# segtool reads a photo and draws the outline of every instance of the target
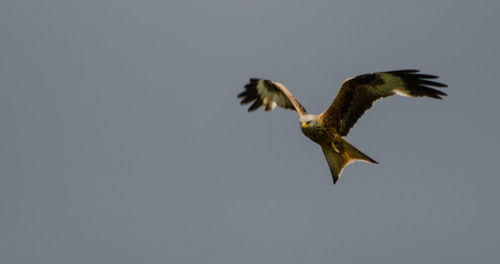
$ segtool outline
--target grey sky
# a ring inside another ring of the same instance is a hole
[[[0,6],[0,263],[416,263],[496,263],[500,260],[499,119],[500,29],[500,1],[319,1],[234,1],[2,0]],[[353,128],[348,140],[381,164],[377,166],[357,162],[346,169],[335,188],[321,150],[301,134],[295,113],[280,109],[266,114],[263,110],[248,114],[235,98],[249,77],[263,77],[283,82],[311,113],[319,113],[331,103],[343,79],[363,73],[412,67],[437,76],[449,86],[445,100],[390,98],[376,104]]]

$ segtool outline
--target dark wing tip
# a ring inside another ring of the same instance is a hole
[[[238,98],[246,97],[247,93],[247,91],[244,91],[240,93],[237,95],[237,99]]]
[[[403,69],[403,70],[388,71],[385,73],[396,74],[394,75],[405,74],[417,73],[421,71],[417,69]]]
[[[255,110],[259,108],[263,103],[261,99],[260,98],[256,98],[256,99],[252,105],[248,108],[248,112],[254,111]]]
[[[397,71],[392,71],[386,72],[399,77],[400,77],[407,87],[409,91],[411,96],[425,96],[437,99],[442,99],[442,96],[447,96],[447,94],[441,91],[433,88],[444,88],[449,86],[440,82],[432,81],[431,80],[439,78],[439,76],[435,75],[425,74],[421,74],[419,70],[399,70]]]
[[[238,94],[236,98],[242,98],[240,104],[245,105],[243,104],[248,104],[254,101],[252,105],[248,108],[248,112],[254,111],[255,110],[260,107],[263,103],[260,97],[257,92],[257,84],[259,80],[260,79],[254,78],[249,78],[249,83],[245,84],[244,89],[244,91]]]
[[[420,86],[421,92],[422,90],[422,95],[430,97],[437,99],[442,99],[442,96],[447,96],[447,94],[441,91],[428,87],[424,86]]]
[[[425,85],[427,85],[437,87],[443,88],[448,87],[448,85],[438,82],[426,80],[426,78],[420,77],[419,83]],[[436,78],[438,78],[437,75]]]

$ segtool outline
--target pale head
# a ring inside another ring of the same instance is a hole
[[[300,117],[299,120],[301,128],[301,129],[305,129],[310,127],[313,128],[317,127],[318,123],[317,122],[317,115],[309,114],[308,114]]]

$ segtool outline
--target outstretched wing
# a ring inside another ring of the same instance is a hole
[[[266,112],[267,111],[273,110],[276,106],[297,111],[300,116],[308,113],[304,108],[284,85],[278,82],[271,81],[269,80],[252,78],[249,83],[245,85],[245,90],[237,96],[242,99],[241,104],[247,104],[253,102],[253,104],[249,107],[248,112],[253,111],[263,105]]]
[[[423,74],[418,74],[419,70],[397,70],[399,71],[380,72],[361,75],[344,81],[337,96],[327,110],[321,114],[319,118],[325,126],[333,128],[342,136],[346,136],[351,128],[363,114],[366,110],[370,108],[376,100],[396,94],[411,97],[420,97],[425,96],[439,99],[447,94],[430,87],[447,87],[447,85],[430,80],[438,78],[438,76]]]

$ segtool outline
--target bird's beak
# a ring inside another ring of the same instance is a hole
[[[303,122],[302,124],[301,122],[301,126],[305,128],[307,128],[309,125],[308,124]]]

